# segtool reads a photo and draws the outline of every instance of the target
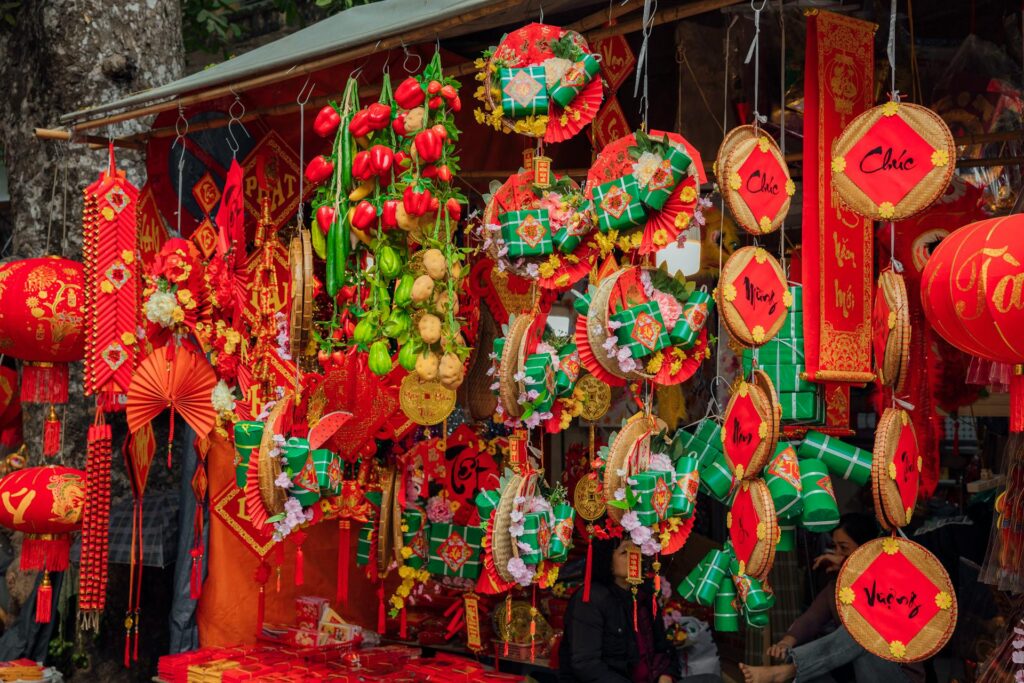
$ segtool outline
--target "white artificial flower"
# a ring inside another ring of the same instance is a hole
[[[650,152],[644,152],[640,156],[632,165],[633,173],[639,187],[646,187],[651,179],[657,171],[662,161],[658,155]]]
[[[148,320],[163,327],[170,327],[173,323],[173,312],[178,306],[177,300],[174,294],[170,292],[159,291],[155,291],[144,304],[144,312]]]
[[[624,514],[620,522],[621,525],[626,531],[631,532],[636,529],[641,527],[637,512],[631,511]]]
[[[213,406],[218,413],[231,412],[235,407],[235,398],[232,390],[222,379],[215,385],[211,395],[211,401]]]
[[[670,457],[663,453],[654,453],[651,456],[649,469],[654,471],[671,472],[673,471],[673,467]]]

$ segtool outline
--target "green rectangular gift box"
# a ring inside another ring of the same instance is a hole
[[[552,362],[550,354],[541,352],[529,355],[524,362],[524,368],[525,378],[524,385],[528,392],[532,390],[538,392],[538,401],[535,407],[538,411],[545,412],[552,407],[555,396],[546,384],[549,373],[553,376]]]
[[[374,524],[372,520],[360,528],[358,533],[356,563],[359,566],[365,566],[369,564],[372,551],[372,545],[374,530]]]
[[[808,422],[821,422],[824,417],[824,405],[817,391],[812,392],[779,393],[779,400],[782,410],[782,420],[796,420]]]
[[[664,206],[683,177],[692,164],[692,160],[683,148],[670,143],[658,170],[645,186],[639,187],[641,201],[654,210],[661,210]]]
[[[500,68],[501,103],[504,116],[511,118],[521,118],[541,114],[547,114],[549,106],[549,99],[544,66],[539,65],[520,68]]]
[[[824,462],[831,474],[863,486],[871,479],[873,452],[846,443],[837,438],[812,430],[807,433],[796,454],[803,459],[813,458]]]
[[[758,366],[800,365],[804,363],[804,339],[787,340],[774,338],[756,350]],[[745,349],[743,353],[743,358],[746,363],[754,358],[755,350]]]
[[[423,511],[413,509],[404,511],[402,518],[402,528],[403,544],[411,549],[413,554],[405,559],[405,564],[415,569],[421,568],[427,560],[427,547],[425,523],[425,515]]]
[[[692,457],[697,459],[699,467],[703,467],[716,458],[722,451],[720,439],[710,445],[698,438],[693,434],[680,430],[676,434],[673,440],[670,456],[674,462],[683,457]]]
[[[632,352],[632,358],[637,359],[642,358],[671,345],[657,302],[650,301],[612,314],[608,320],[621,324],[615,331],[619,346],[629,348]]]
[[[580,92],[594,77],[600,71],[600,60],[597,55],[588,53],[570,67],[553,87],[550,92],[550,98],[563,108],[568,107]]]
[[[793,300],[790,308],[790,312],[803,312],[803,290],[802,285],[797,284],[791,286],[790,290]]]
[[[535,210],[520,210],[503,213],[499,216],[502,238],[508,250],[508,258],[517,258],[529,256],[543,256],[553,253],[554,246],[551,238],[548,212],[545,208]]]
[[[631,476],[629,481],[635,481],[631,488],[637,499],[637,504],[633,509],[637,514],[640,523],[645,526],[653,526],[667,515],[671,508],[671,485],[672,473],[668,472],[648,470]],[[659,486],[659,482],[663,485],[664,499],[659,502],[654,499]]]
[[[790,310],[785,317],[783,324],[776,336],[777,339],[784,340],[804,339],[804,331],[802,311],[794,311]]]
[[[640,192],[635,179],[631,174],[598,186],[593,189],[593,201],[600,231],[606,233],[612,230],[622,230],[639,226],[646,222],[647,215],[645,207],[640,198]]]
[[[769,376],[777,392],[784,392],[791,393],[816,391],[816,384],[800,377],[805,371],[805,366],[800,364],[770,365],[761,363],[758,367]],[[752,358],[745,355],[742,361],[744,373],[749,374],[753,368]]]
[[[465,526],[446,523],[435,523],[430,525],[427,569],[431,574],[476,579],[480,571],[480,561],[483,532],[479,526]]]

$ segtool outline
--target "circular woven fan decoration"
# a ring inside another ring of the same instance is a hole
[[[774,561],[776,544],[780,533],[773,501],[767,485],[763,479],[743,480],[738,487],[727,517],[727,526],[732,544],[739,566],[739,573],[749,575],[760,580],[766,579]]]
[[[764,390],[756,384],[740,381],[734,390],[726,409],[721,435],[724,457],[731,473],[739,480],[758,477],[774,452],[778,431],[777,403],[769,399]]]
[[[782,223],[789,210],[791,198],[795,192],[795,185],[791,179],[784,158],[775,141],[764,132],[752,126],[741,126],[727,135],[720,148],[716,162],[716,172],[719,188],[727,205],[737,224],[751,234],[762,235],[774,232]]]
[[[857,642],[868,652],[887,660],[903,663],[920,661],[931,657],[945,646],[954,631],[957,614],[957,602],[951,580],[938,559],[923,547],[906,539],[890,537],[873,540],[859,547],[844,563],[837,577],[836,590],[836,607],[842,623]]]
[[[877,374],[882,384],[892,388],[896,394],[902,392],[905,383],[909,361],[909,349],[912,333],[910,324],[909,305],[905,283],[902,275],[889,270],[883,270],[879,276],[873,312],[873,344]]]
[[[302,229],[297,236],[293,237],[289,245],[289,266],[291,274],[290,324],[289,328],[290,352],[293,358],[298,358],[308,349],[312,325],[314,280],[311,237],[308,230]]]
[[[286,394],[272,408],[267,418],[259,449],[258,460],[258,487],[261,500],[270,516],[276,515],[284,511],[284,504],[287,497],[287,490],[277,486],[275,482],[282,471],[280,457],[270,455],[270,451],[275,448],[274,435],[278,433],[280,420],[291,401],[291,395]]]
[[[525,313],[516,317],[511,324],[502,353],[499,369],[499,399],[506,415],[512,418],[519,417],[523,412],[522,407],[519,403],[519,395],[524,389],[515,378],[518,373],[522,372],[525,361],[525,343],[530,328],[534,321],[534,315]]]
[[[514,582],[515,578],[508,570],[509,560],[520,555],[516,541],[510,534],[512,512],[517,510],[522,512],[523,504],[515,502],[517,498],[527,498],[534,495],[537,485],[537,473],[530,473],[526,475],[512,474],[502,492],[494,514],[491,544],[491,550],[496,572],[504,581]]]
[[[733,253],[723,266],[720,281],[715,294],[722,318],[734,340],[746,347],[759,347],[772,339],[782,327],[792,300],[783,271],[777,260],[761,247],[743,247]]]
[[[910,522],[917,499],[922,462],[913,425],[908,413],[901,408],[886,408],[877,426],[872,464],[872,483],[876,516],[881,526],[886,529],[894,529],[904,526]]]
[[[633,475],[647,470],[650,463],[650,436],[667,428],[664,422],[659,418],[638,413],[629,419],[610,444],[603,480],[603,491],[606,501],[613,499],[615,491],[624,486],[626,479]],[[607,506],[607,515],[617,522],[622,518],[624,511],[613,506]],[[620,475],[619,471],[624,471],[625,475]]]
[[[769,461],[775,452],[775,446],[778,442],[780,435],[782,407],[779,401],[778,394],[768,373],[762,370],[753,370],[751,380],[762,391],[770,404],[768,412],[769,435],[769,439],[773,445],[770,451]]]
[[[873,220],[899,221],[923,211],[942,195],[949,183],[954,170],[956,151],[953,138],[946,123],[934,112],[918,105],[891,101],[864,112],[850,122],[833,144],[832,155],[832,181],[843,203],[859,214]]]

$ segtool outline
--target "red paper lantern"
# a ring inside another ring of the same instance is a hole
[[[0,266],[0,353],[25,361],[22,380],[21,401],[40,403],[63,403],[67,401],[67,363],[84,357],[83,313],[83,267],[81,263],[51,256],[11,262]]]
[[[1024,363],[1024,231],[1024,216],[1019,214],[976,222],[958,229],[942,240],[925,266],[922,276],[922,303],[926,317],[943,338],[958,349],[989,360],[1015,365],[1011,386],[1011,431],[1024,431],[1024,381],[1019,364]]]
[[[85,494],[85,472],[61,466],[30,467],[14,472],[0,480],[0,526],[25,533],[20,564],[22,570],[62,571],[67,568],[72,533],[80,528]]]

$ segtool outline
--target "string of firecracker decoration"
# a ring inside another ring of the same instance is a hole
[[[105,606],[109,543],[108,539],[109,521],[112,445],[111,427],[103,421],[102,413],[98,413],[96,422],[89,427],[86,464],[86,494],[83,512],[78,615],[79,622],[85,629],[98,630],[99,618]]]

